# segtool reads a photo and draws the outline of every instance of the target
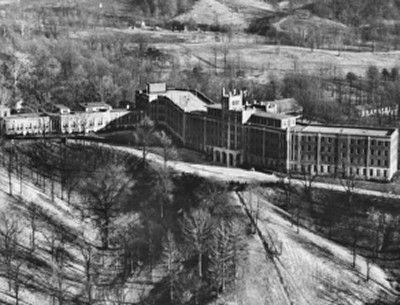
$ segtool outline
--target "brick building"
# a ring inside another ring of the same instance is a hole
[[[343,174],[360,178],[382,180],[391,179],[397,171],[398,165],[398,139],[399,135],[397,129],[383,129],[363,127],[361,128],[353,127],[317,126],[296,125],[292,133],[291,140],[291,154],[290,158],[291,170],[321,175],[339,175]]]
[[[272,169],[285,172],[293,172],[335,176],[344,174],[363,179],[390,180],[398,169],[398,130],[394,128],[383,129],[377,128],[311,125],[303,125],[296,122],[299,113],[293,113],[285,107],[286,111],[278,111],[276,106],[272,112],[268,104],[250,103],[244,101],[243,92],[223,92],[220,103],[213,103],[201,93],[187,90],[168,89],[164,84],[148,85],[146,90],[137,92],[136,99],[153,120],[167,128],[184,146],[206,153],[214,162],[230,166],[248,165],[263,169]]]

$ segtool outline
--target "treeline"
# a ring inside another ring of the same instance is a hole
[[[347,73],[344,78],[339,76],[333,77],[320,77],[299,73],[291,73],[286,75],[281,85],[275,88],[281,88],[281,95],[285,97],[294,97],[304,107],[304,119],[314,120],[327,123],[339,123],[372,125],[379,126],[392,125],[397,123],[398,113],[390,116],[381,113],[380,109],[387,107],[394,109],[399,105],[399,73],[397,68],[379,70],[376,66],[370,66],[367,70],[364,76],[359,76],[351,72]],[[356,106],[364,106],[368,109],[377,109],[376,114],[366,119],[361,117],[357,112]]]
[[[143,87],[147,81],[161,78],[165,68],[172,63],[173,59],[156,49],[149,46],[145,37],[139,36],[133,37],[111,34],[105,34],[78,41],[60,37],[50,39],[43,37],[36,37],[29,40],[20,40],[19,36],[15,35],[15,44],[10,49],[9,60],[0,62],[0,85],[3,104],[12,104],[21,99],[25,101],[26,106],[36,109],[50,104],[59,103],[72,107],[83,102],[103,101],[117,107],[120,102],[125,100],[134,101],[135,90]]]
[[[56,244],[61,244],[66,253],[63,257],[63,275],[49,280],[49,285],[57,287],[57,280],[63,281],[59,286],[65,288],[64,293],[55,296],[62,302],[76,301],[94,304],[109,292],[119,291],[119,294],[111,294],[111,301],[117,301],[132,281],[141,279],[147,273],[149,281],[155,284],[150,294],[142,295],[141,304],[204,304],[221,294],[234,290],[239,280],[237,269],[246,249],[243,237],[245,233],[245,215],[232,209],[227,186],[192,175],[177,175],[166,168],[147,165],[144,152],[142,160],[98,145],[84,146],[72,143],[56,143],[50,141],[16,145],[4,148],[2,156],[3,165],[9,174],[10,185],[26,179],[30,180],[49,193],[51,198],[60,197],[67,201],[73,213],[77,213],[84,222],[90,222],[97,233],[91,243],[75,240],[68,241],[61,236],[68,233],[61,228],[60,235],[61,240],[57,239]],[[67,287],[71,275],[67,267],[71,262],[67,252],[83,243],[82,258],[86,274],[77,280],[82,288],[81,294],[71,294]],[[14,196],[19,196],[14,189],[10,186],[10,193]],[[144,131],[139,141],[144,148]],[[21,289],[27,288],[21,281]]]
[[[345,24],[357,27],[385,19],[394,20],[398,20],[400,16],[400,2],[396,0],[381,1],[369,0],[353,0],[349,1],[343,0],[326,0],[324,1],[316,1],[308,6],[305,7],[309,8],[314,13],[322,17],[337,20]]]
[[[128,0],[128,5],[135,9],[140,9],[144,16],[151,17],[160,18],[170,18],[183,13],[189,10],[197,0]]]

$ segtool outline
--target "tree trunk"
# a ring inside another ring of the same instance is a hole
[[[198,267],[199,277],[201,278],[203,277],[202,270],[202,253],[199,253],[198,256]]]
[[[144,142],[142,150],[143,156],[142,155],[143,161],[143,167],[146,168],[146,145]]]
[[[356,242],[353,242],[353,250],[352,248],[353,256],[352,267],[355,268],[356,266],[356,254],[357,256],[356,251]]]
[[[51,179],[51,199],[54,204],[55,199],[54,192],[54,181],[55,180]]]
[[[12,197],[12,176],[11,169],[10,167],[8,171],[9,185],[9,193]]]
[[[104,225],[101,229],[101,232],[102,246],[104,250],[107,250],[109,246],[108,244],[109,228],[109,223],[110,221],[108,217],[107,216],[104,220]]]

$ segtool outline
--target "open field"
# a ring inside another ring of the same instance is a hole
[[[244,71],[245,78],[257,80],[262,83],[268,82],[272,73],[276,77],[283,77],[286,73],[295,72],[302,72],[310,74],[323,74],[331,76],[345,76],[349,71],[359,75],[364,75],[369,66],[374,65],[381,69],[385,68],[390,69],[399,65],[400,61],[400,51],[378,52],[361,52],[341,51],[314,49],[290,46],[268,45],[263,43],[263,38],[255,35],[247,35],[242,33],[234,34],[230,39],[227,35],[202,32],[174,32],[166,30],[114,29],[101,30],[103,34],[119,33],[135,39],[146,37],[147,43],[174,57],[181,66],[187,69],[200,65],[206,70],[222,72],[225,65]],[[93,31],[85,31],[71,34],[71,38],[82,39],[100,32],[99,28]]]
[[[394,67],[398,65],[400,61],[400,51],[384,52],[378,52],[374,53],[370,52],[341,52],[326,50],[311,50],[306,48],[286,46],[277,46],[258,44],[249,45],[241,44],[230,44],[227,56],[227,61],[235,64],[245,72],[246,77],[258,79],[262,82],[268,81],[268,75],[273,74],[278,77],[282,77],[286,73],[295,71],[313,74],[325,73],[329,75],[340,75],[344,76],[347,72],[352,72],[359,75],[364,75],[369,66],[374,65],[380,69]],[[223,68],[224,53],[218,49],[222,49],[224,43],[205,43],[201,44],[186,44],[171,46],[157,44],[158,47],[178,56],[182,62],[181,64],[186,66],[208,61],[214,62],[215,56],[215,48],[217,48],[217,64],[219,68]]]

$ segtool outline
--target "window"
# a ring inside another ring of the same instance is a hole
[[[324,166],[321,166],[321,173],[324,173]]]
[[[377,170],[377,177],[380,177],[380,170]]]
[[[377,160],[378,166],[381,166],[381,160],[377,159],[379,160]]]
[[[373,176],[374,174],[374,173],[373,169],[370,169],[370,176]]]
[[[365,176],[367,174],[367,170],[365,169],[363,169],[363,175]]]
[[[377,141],[373,140],[371,142],[372,145],[375,145],[375,142]]]

